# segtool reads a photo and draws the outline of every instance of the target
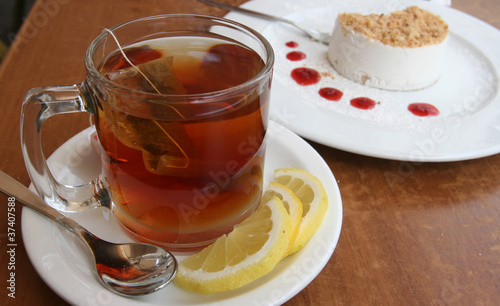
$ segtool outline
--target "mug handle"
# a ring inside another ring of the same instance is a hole
[[[67,113],[84,112],[94,114],[94,105],[84,82],[80,85],[76,85],[33,88],[26,93],[22,106],[21,123],[21,142],[23,155],[28,173],[35,188],[39,195],[48,205],[62,212],[77,212],[103,206],[109,208],[110,200],[108,192],[102,185],[99,177],[84,185],[76,186],[64,185],[56,181],[48,166],[42,149],[41,134],[41,127],[45,120],[54,115]]]

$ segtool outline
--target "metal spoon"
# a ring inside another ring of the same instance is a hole
[[[288,19],[259,12],[251,10],[236,6],[220,3],[215,1],[207,0],[197,0],[200,2],[227,10],[234,11],[249,15],[256,17],[265,19],[273,21],[277,21],[289,24],[300,30],[313,40],[328,45],[331,37],[330,34],[311,29],[298,24]]]
[[[82,239],[89,248],[94,258],[95,266],[95,271],[101,284],[106,288],[113,292],[123,296],[137,296],[152,293],[166,286],[173,278],[177,271],[177,262],[173,255],[164,249],[148,244],[138,243],[116,244],[102,240],[89,232],[74,221],[68,218],[49,206],[22,184],[0,170],[0,191],[5,194],[11,196],[28,207],[62,225]]]

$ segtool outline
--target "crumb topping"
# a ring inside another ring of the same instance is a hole
[[[413,48],[442,43],[448,35],[449,30],[447,24],[438,16],[416,6],[412,6],[404,10],[396,11],[389,14],[378,14],[362,15],[358,13],[347,13],[339,14],[338,19],[343,28],[348,28],[365,35],[369,38],[379,41],[387,45],[399,47],[408,47]]]

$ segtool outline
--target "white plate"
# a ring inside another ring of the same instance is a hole
[[[321,226],[308,244],[297,253],[283,260],[267,275],[246,286],[230,292],[212,295],[200,295],[181,290],[172,284],[156,293],[137,298],[126,298],[112,294],[101,287],[92,273],[91,257],[87,256],[77,238],[57,224],[39,215],[30,209],[24,208],[22,216],[22,229],[25,246],[31,262],[44,281],[57,293],[68,302],[75,305],[249,305],[280,305],[294,296],[310,283],[321,271],[328,262],[336,246],[341,231],[342,215],[341,197],[336,181],[328,166],[317,152],[300,137],[278,124],[271,122],[269,130],[264,182],[266,185],[272,178],[274,169],[285,167],[303,168],[316,176],[324,183],[329,199],[329,207]],[[59,182],[75,184],[90,181],[99,172],[100,162],[94,151],[90,148],[88,138],[92,130],[89,128],[75,136],[58,149],[47,161]],[[102,238],[115,242],[133,241],[124,232],[107,209],[98,209],[69,216],[88,229]],[[179,261],[186,256],[178,256]]]
[[[327,46],[309,40],[297,30],[286,24],[269,22],[237,13],[229,13],[226,17],[243,23],[260,31],[272,44],[276,54],[276,61],[272,92],[271,115],[272,119],[304,137],[335,148],[369,156],[408,161],[452,161],[479,158],[500,152],[500,97],[498,92],[500,63],[500,31],[481,21],[451,8],[425,1],[349,0],[257,0],[246,2],[243,7],[285,17],[302,24],[331,33],[337,14],[342,12],[385,13],[413,5],[417,5],[440,16],[449,24],[450,34],[446,57],[441,78],[435,85],[422,90],[407,92],[388,91],[368,87],[350,81],[342,77],[330,66],[326,57]],[[318,85],[300,86],[291,79],[290,72],[297,67],[309,67],[336,78],[323,77]],[[414,102],[425,102],[435,105],[440,111],[440,115],[433,117],[417,117],[407,110],[408,105]],[[345,93],[340,102],[330,102],[318,96],[318,89],[326,86],[337,88]],[[363,96],[382,102],[371,110],[359,110],[349,105],[350,99]],[[293,62],[286,59],[286,53],[296,49],[307,54],[307,60]],[[287,41],[299,42],[299,47],[294,49],[284,46]]]

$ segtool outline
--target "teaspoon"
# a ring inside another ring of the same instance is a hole
[[[30,208],[60,224],[80,238],[89,248],[94,258],[95,271],[101,284],[109,290],[123,296],[137,296],[152,293],[166,286],[174,277],[177,271],[177,261],[171,253],[161,248],[149,244],[137,243],[116,244],[102,240],[89,232],[74,221],[66,217],[48,205],[40,198],[19,182],[9,176],[0,170],[0,192],[13,197],[18,201]]]
[[[259,12],[247,9],[240,7],[209,0],[198,0],[199,2],[221,8],[226,10],[233,11],[272,21],[276,21],[286,23],[296,28],[304,33],[313,40],[328,45],[331,38],[330,34],[321,32],[311,28],[307,28],[292,21],[288,19]]]

